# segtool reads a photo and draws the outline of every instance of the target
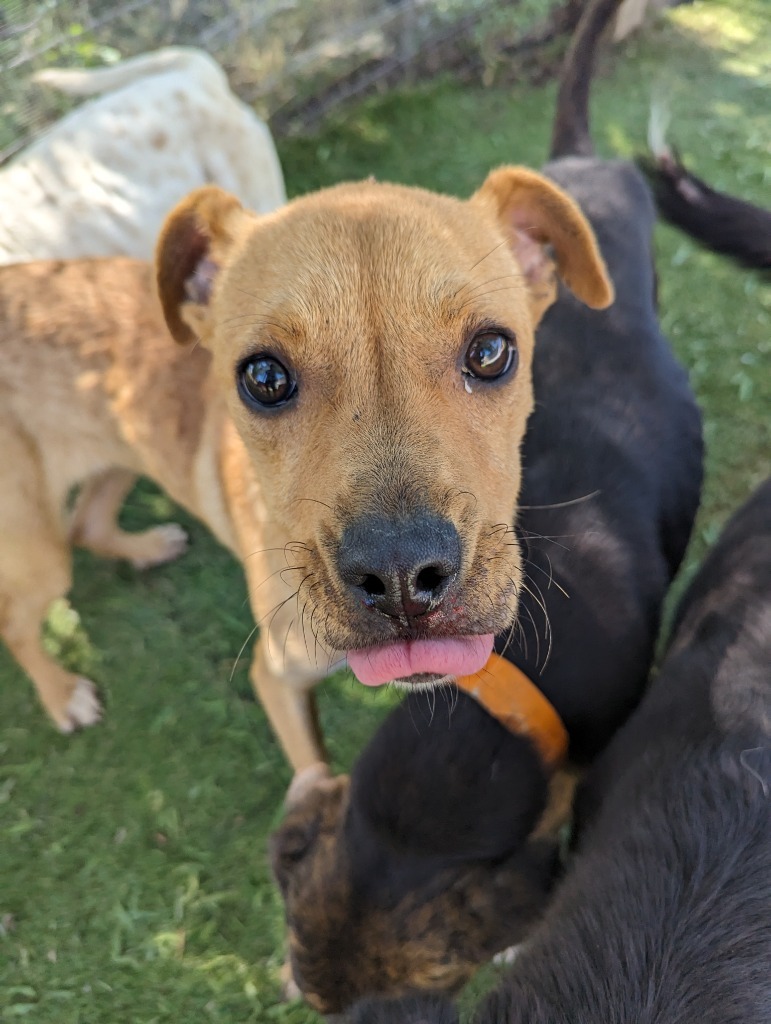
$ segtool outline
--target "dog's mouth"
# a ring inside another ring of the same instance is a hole
[[[352,650],[348,651],[348,663],[356,678],[365,686],[377,687],[389,683],[398,683],[412,686],[435,685],[445,678],[475,674],[484,667],[493,649],[494,634],[484,634],[428,639],[405,640]]]

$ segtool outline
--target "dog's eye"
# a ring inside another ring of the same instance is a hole
[[[287,368],[276,358],[266,354],[250,357],[240,364],[237,375],[239,391],[242,398],[248,405],[274,408],[287,403],[296,394],[297,384]]]
[[[464,372],[475,378],[483,380],[493,380],[501,377],[516,368],[518,357],[518,350],[513,340],[498,331],[484,331],[474,337],[467,350],[464,362]]]

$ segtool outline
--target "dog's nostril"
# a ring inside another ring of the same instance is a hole
[[[380,597],[386,594],[386,585],[380,578],[372,574],[365,576],[360,585],[368,597]]]
[[[420,570],[415,580],[416,591],[419,593],[429,594],[433,594],[440,588],[447,578],[447,575],[439,566],[429,565]]]
[[[424,510],[420,510],[410,519],[391,519],[378,515],[365,517],[346,526],[340,539],[337,562],[340,580],[359,606],[363,604],[368,610],[394,618],[416,618],[438,609],[461,570],[461,544],[456,528],[452,523]]]

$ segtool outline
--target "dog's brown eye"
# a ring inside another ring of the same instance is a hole
[[[464,372],[475,378],[486,380],[498,379],[515,368],[519,352],[514,342],[504,334],[494,331],[485,331],[475,336],[468,348],[464,363]]]
[[[297,391],[297,384],[285,366],[277,358],[267,355],[259,355],[245,360],[240,366],[238,372],[238,383],[240,396],[248,405],[264,407],[276,407],[287,403]]]

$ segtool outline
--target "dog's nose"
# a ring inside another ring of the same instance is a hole
[[[461,564],[461,543],[453,523],[431,513],[424,512],[407,519],[389,519],[377,516],[363,518],[348,526],[342,535],[338,557],[338,569],[341,579],[355,596],[369,607],[389,616],[410,618],[423,615],[438,608],[452,583],[459,573]]]

